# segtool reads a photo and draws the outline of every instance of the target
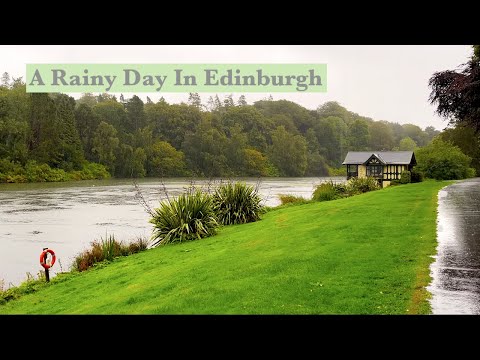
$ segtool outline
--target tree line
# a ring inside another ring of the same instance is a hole
[[[416,125],[373,120],[350,111],[336,102],[328,102],[313,110],[307,109],[291,101],[268,98],[248,105],[244,94],[235,99],[230,94],[221,99],[217,94],[203,102],[199,94],[191,93],[187,103],[169,104],[162,98],[155,103],[147,97],[146,103],[136,95],[128,99],[108,94],[84,94],[77,100],[65,94],[27,93],[22,79],[12,79],[5,73],[0,81],[0,174],[6,174],[20,168],[46,166],[50,169],[79,174],[93,164],[98,164],[114,177],[175,176],[227,177],[233,176],[323,176],[343,174],[342,162],[348,151],[412,150],[416,147],[428,144],[439,132],[431,126],[422,129]],[[94,178],[105,175],[99,167]]]

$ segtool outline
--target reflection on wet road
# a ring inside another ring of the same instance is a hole
[[[149,216],[136,198],[136,192],[131,180],[111,179],[111,180],[58,183],[28,184],[0,184],[0,252],[2,259],[0,263],[0,279],[4,279],[7,286],[10,282],[15,285],[26,279],[26,272],[36,275],[41,268],[39,262],[39,257],[43,247],[50,247],[56,252],[57,262],[52,270],[52,275],[61,270],[67,271],[75,255],[82,251],[94,240],[112,233],[118,240],[127,241],[138,236],[150,237],[152,228],[148,221]],[[292,194],[310,199],[315,185],[328,178],[263,178],[259,184],[259,192],[267,206],[277,206],[280,202],[277,194]],[[139,179],[140,190],[151,207],[156,207],[165,194],[160,179]],[[178,195],[191,184],[189,179],[167,179],[164,185],[169,196]],[[195,184],[201,186],[207,182],[196,180]],[[256,185],[257,179],[247,180],[248,183]],[[335,181],[345,181],[345,178],[334,178]]]
[[[444,188],[439,193],[438,220],[437,228],[438,244],[436,260],[431,267],[431,271],[433,280],[428,289],[432,294],[431,305],[434,314],[480,314],[480,177],[463,181]]]

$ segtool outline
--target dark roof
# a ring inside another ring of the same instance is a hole
[[[374,155],[382,162],[388,165],[391,164],[403,165],[407,165],[411,163],[415,164],[416,162],[413,151],[393,151],[371,152],[353,152],[348,152],[344,161],[342,164],[364,164]]]

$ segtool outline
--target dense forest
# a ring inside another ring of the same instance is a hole
[[[231,95],[210,97],[205,101],[196,93],[191,93],[187,103],[169,104],[163,98],[153,103],[148,96],[145,104],[137,95],[127,99],[109,94],[83,94],[78,100],[64,94],[27,93],[22,79],[11,79],[6,72],[1,79],[0,94],[0,182],[51,181],[74,179],[102,178],[111,175],[117,177],[172,176],[193,176],[216,177],[241,176],[319,176],[343,174],[342,162],[348,150],[413,150],[416,146],[426,146],[439,132],[430,126],[423,129],[416,125],[377,121],[349,111],[336,102],[328,102],[319,106],[316,110],[309,110],[291,101],[266,99],[248,106],[244,94],[235,99]],[[458,135],[452,130],[447,134],[450,141]]]

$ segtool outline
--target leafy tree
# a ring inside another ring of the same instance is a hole
[[[320,152],[331,166],[336,168],[340,166],[346,155],[348,148],[348,139],[347,135],[348,131],[348,127],[342,119],[334,116],[320,119],[314,126],[313,128],[316,134],[320,148]]]
[[[148,156],[148,174],[151,176],[158,176],[162,177],[167,176],[183,176],[187,175],[185,159],[183,152],[176,150],[170,143],[163,141],[157,141],[152,147]]]
[[[359,119],[358,119],[351,123],[348,127],[348,139],[349,149],[353,151],[361,151],[368,150],[368,146],[370,139],[369,129],[367,122]]]
[[[133,177],[135,178],[140,177],[144,177],[146,174],[145,165],[147,157],[144,149],[140,148],[135,149],[131,146],[126,144],[120,144],[116,158],[115,175],[118,177]]]
[[[314,118],[308,110],[301,106],[293,102],[285,100],[280,100],[276,101],[258,101],[254,103],[254,107],[258,109],[266,117],[273,117],[276,115],[281,115],[290,119],[301,134],[305,134],[308,129],[311,128],[314,122]]]
[[[137,130],[145,126],[145,119],[144,104],[142,100],[138,96],[134,95],[133,97],[126,102],[125,107],[128,121],[126,122],[124,127],[127,132],[132,133]]]
[[[201,98],[199,94],[197,93],[189,93],[188,104],[191,106],[193,106],[200,110],[202,107]]]
[[[111,125],[117,130],[117,133],[125,133],[131,130],[131,125],[129,122],[124,106],[116,101],[110,100],[102,100],[97,103],[93,108],[94,113],[99,117],[99,120]]]
[[[439,115],[449,120],[450,124],[468,125],[479,132],[480,128],[480,58],[478,55],[478,45],[476,45],[472,58],[459,71],[449,70],[434,73],[429,81],[429,85],[432,90],[429,98],[431,103],[437,106],[436,110]]]
[[[195,174],[209,177],[216,176],[229,176],[231,173],[225,151],[228,141],[225,134],[212,126],[210,121],[203,119],[194,132],[188,132],[185,137],[182,147],[184,151],[189,168],[193,170]]]
[[[248,105],[246,99],[245,95],[241,95],[238,100],[237,104],[239,105],[237,106],[244,106]]]
[[[243,149],[244,167],[242,173],[245,176],[267,176],[269,175],[267,167],[268,167],[267,161],[267,157],[257,150],[249,148],[245,148],[247,149]]]
[[[461,179],[475,176],[475,170],[470,167],[471,159],[470,157],[462,153],[459,147],[456,146],[451,143],[441,140],[441,138],[436,138],[428,145],[419,149],[415,153],[418,165],[417,168],[423,172],[426,177],[440,180],[455,179]]]
[[[399,150],[402,151],[414,151],[417,146],[417,143],[411,138],[410,137],[406,137],[401,140],[399,144]]]
[[[418,146],[422,146],[426,145],[428,137],[427,136],[422,130],[419,126],[411,124],[406,124],[402,125],[404,137],[410,137]]]
[[[112,125],[102,121],[99,125],[95,133],[93,141],[93,153],[96,154],[98,162],[106,166],[107,170],[112,174],[116,173],[115,172],[115,163],[117,150],[119,146],[119,140],[117,136],[117,131]]]
[[[443,131],[440,136],[441,139],[447,142],[450,142],[454,145],[459,147],[465,155],[467,155],[473,159],[471,165],[476,171],[477,175],[480,175],[480,139],[473,129],[469,127],[456,126],[455,128],[450,128]]]
[[[55,99],[56,115],[55,123],[59,131],[59,146],[58,151],[62,158],[57,166],[67,171],[76,170],[81,169],[84,159],[82,144],[79,134],[76,127],[75,112],[75,99],[64,94],[58,94]]]
[[[426,135],[426,143],[428,143],[436,136],[440,134],[440,131],[436,130],[433,126],[427,126],[424,131],[424,132]]]
[[[369,145],[370,150],[388,151],[392,149],[394,145],[394,140],[392,128],[388,126],[386,122],[372,122],[369,127],[370,140]]]
[[[6,88],[8,88],[10,85],[10,74],[9,76],[8,72],[4,72],[1,78],[0,85]]]
[[[234,107],[235,105],[232,94],[228,94],[230,95],[226,95],[224,99],[224,106],[225,108]]]
[[[88,107],[93,108],[97,103],[97,97],[95,96],[91,93],[83,93],[81,97],[77,100],[76,101],[76,106],[78,107],[83,104],[87,105]]]
[[[93,139],[97,128],[100,122],[99,118],[89,106],[82,102],[75,110],[75,115],[76,125],[83,148],[85,157],[88,161],[93,161],[95,156],[92,151],[93,145]]]
[[[29,120],[30,130],[30,134],[28,142],[28,147],[31,158],[39,163],[45,163],[52,167],[57,167],[62,161],[63,155],[61,149],[62,145],[61,132],[61,127],[57,123],[55,103],[53,99],[46,93],[31,93],[31,112]]]
[[[236,175],[242,175],[242,171],[245,167],[245,155],[244,151],[247,145],[247,135],[242,132],[242,128],[239,124],[235,124],[230,130],[230,136],[227,142],[225,151],[225,155],[227,158],[229,166]]]
[[[269,150],[269,157],[272,162],[279,170],[281,176],[303,176],[307,167],[307,146],[305,138],[300,135],[291,136],[282,125],[272,132],[272,144]]]

